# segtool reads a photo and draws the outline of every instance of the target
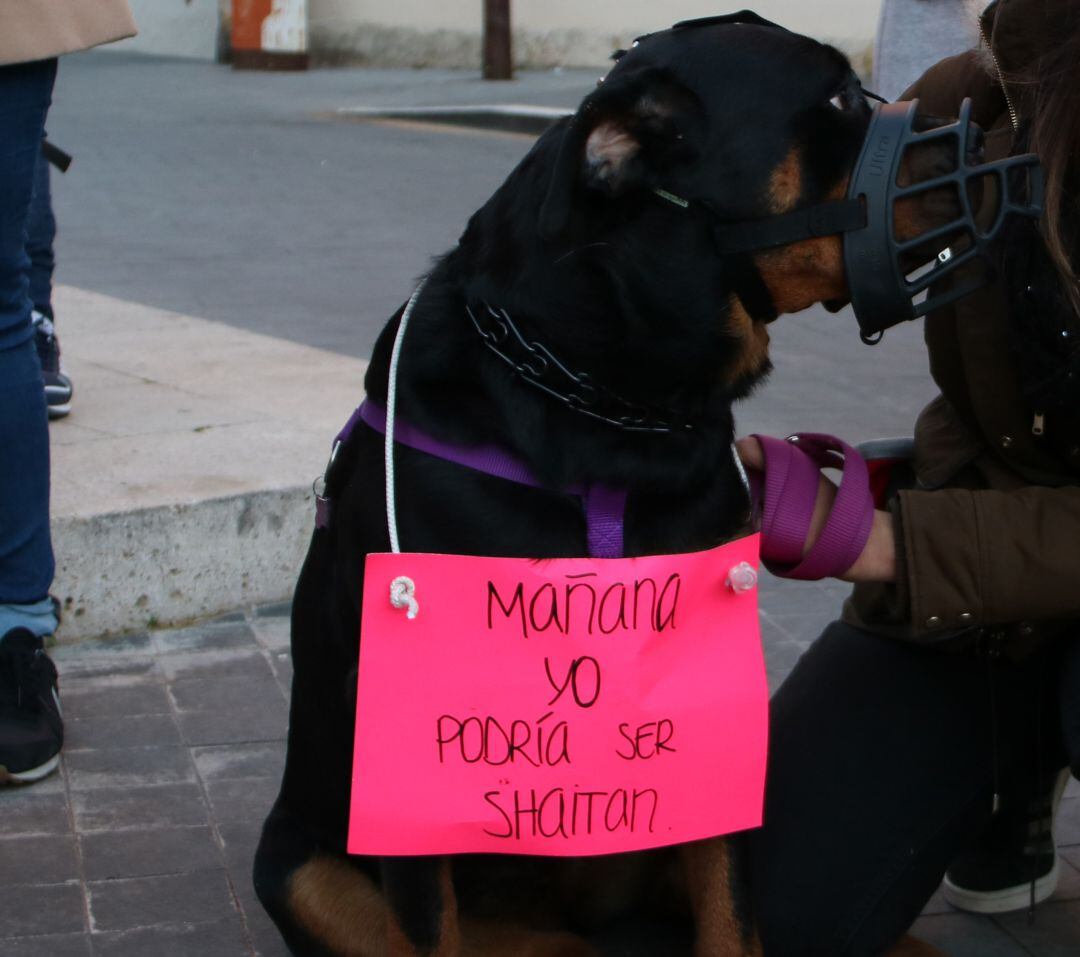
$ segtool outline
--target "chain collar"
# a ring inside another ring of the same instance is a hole
[[[590,374],[583,372],[573,372],[542,344],[525,338],[504,309],[496,309],[484,303],[475,308],[466,305],[466,312],[485,345],[514,371],[523,381],[565,404],[569,408],[593,419],[629,432],[664,434],[693,432],[694,425],[667,409],[646,406],[626,400],[594,381]]]

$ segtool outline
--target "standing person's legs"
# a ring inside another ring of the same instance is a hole
[[[55,318],[52,305],[52,281],[55,264],[54,245],[56,234],[56,222],[52,206],[50,164],[39,151],[36,162],[31,202],[28,214],[26,251],[30,260],[28,273],[30,298],[34,310],[51,320]]]
[[[1004,787],[1033,787],[1037,776],[1036,743],[1041,736],[1047,764],[1061,763],[1054,683],[1047,674],[1052,650],[1019,664],[977,657],[974,653],[952,655],[886,639],[834,622],[804,656],[773,699],[764,828],[750,836],[755,910],[766,955],[785,957],[867,957],[884,952],[903,935],[933,893],[954,856],[974,839],[991,816],[996,777]]]
[[[31,780],[54,767],[62,733],[54,699],[55,671],[42,648],[42,637],[52,633],[57,623],[48,593],[54,570],[49,525],[49,438],[42,377],[35,347],[28,279],[27,220],[37,162],[56,69],[56,60],[0,67],[0,777],[25,775]]]
[[[28,215],[26,251],[29,258],[29,295],[33,306],[32,317],[35,333],[35,340],[43,377],[48,415],[50,419],[66,416],[70,412],[73,389],[71,381],[62,368],[59,342],[54,326],[55,316],[52,303],[52,281],[55,264],[54,247],[56,232],[56,221],[53,213],[49,162],[39,153],[35,168],[33,191]]]

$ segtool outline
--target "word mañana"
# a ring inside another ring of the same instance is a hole
[[[658,792],[651,788],[633,789],[617,788],[611,791],[582,791],[556,787],[545,792],[512,790],[509,794],[499,790],[487,791],[483,800],[499,813],[503,823],[496,829],[484,828],[485,833],[497,838],[519,839],[523,837],[568,838],[584,834],[621,831],[653,833],[658,803]]]
[[[499,615],[510,621],[516,621],[524,638],[551,630],[564,634],[610,634],[620,631],[636,631],[643,627],[657,634],[676,627],[676,615],[682,581],[679,573],[673,573],[661,585],[651,578],[642,578],[631,583],[617,582],[606,585],[589,580],[598,577],[596,572],[568,575],[561,585],[546,581],[529,594],[523,582],[519,582],[508,599],[500,592],[493,581],[487,582],[487,627],[492,630]]]

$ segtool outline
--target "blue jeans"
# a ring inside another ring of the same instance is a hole
[[[0,637],[13,622],[21,625],[46,598],[55,572],[49,526],[49,437],[43,384],[33,336],[27,227],[47,113],[56,72],[56,59],[0,67]]]
[[[29,295],[35,310],[47,316],[50,320],[54,318],[51,298],[52,294],[52,278],[55,264],[54,247],[56,232],[56,223],[52,207],[49,162],[39,154],[36,164],[32,197],[28,216],[26,252],[30,259],[29,278]]]

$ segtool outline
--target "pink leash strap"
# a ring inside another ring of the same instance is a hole
[[[864,549],[872,527],[874,506],[866,463],[852,447],[832,436],[815,433],[799,433],[783,441],[765,436],[755,436],[762,445],[766,463],[762,507],[762,558],[769,570],[781,577],[809,580],[840,576],[852,566]],[[829,466],[843,468],[842,476],[835,500],[825,525],[814,545],[804,557],[802,553],[817,498],[820,469]]]

